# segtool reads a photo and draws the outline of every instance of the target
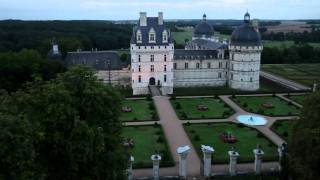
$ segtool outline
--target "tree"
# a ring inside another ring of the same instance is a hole
[[[124,174],[127,164],[127,156],[123,148],[120,135],[121,131],[121,123],[118,119],[120,111],[120,98],[114,89],[98,81],[93,71],[86,67],[76,66],[65,73],[60,75],[55,79],[46,82],[42,81],[37,81],[33,83],[24,91],[15,92],[12,96],[11,107],[8,109],[15,109],[18,113],[17,117],[23,117],[30,124],[32,131],[26,132],[32,132],[31,137],[32,146],[35,153],[35,157],[31,161],[34,167],[31,172],[37,175],[35,179],[41,178],[48,179],[124,179]],[[18,158],[22,160],[28,159],[24,155]],[[7,110],[0,110],[1,113],[8,114]],[[9,143],[5,143],[3,147],[7,147]],[[18,131],[12,134],[18,134],[22,132]],[[24,126],[18,127],[24,130]],[[11,152],[5,152],[11,155]],[[8,171],[1,173],[4,174]]]
[[[320,130],[320,91],[307,97],[304,103],[300,118],[294,125],[292,130],[293,134],[289,146],[290,164],[293,172],[292,176],[296,179],[320,179],[320,174],[318,169],[320,162],[320,138],[319,134]]]

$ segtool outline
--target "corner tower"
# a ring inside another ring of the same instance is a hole
[[[132,77],[131,82],[133,90],[133,95],[147,94],[149,93],[148,88],[149,85],[154,85],[159,86],[162,94],[173,94],[173,61],[174,45],[172,40],[170,31],[165,27],[163,17],[163,13],[159,11],[158,17],[147,17],[147,13],[141,11],[139,20],[137,26],[134,27],[130,45],[131,57],[131,65]]]
[[[244,23],[239,27],[233,31],[229,45],[229,61],[228,72],[229,79],[228,83],[231,88],[236,89],[248,91],[253,91],[259,89],[259,80],[261,57],[261,53],[263,49],[260,33],[250,23],[250,14],[247,12],[244,17]]]

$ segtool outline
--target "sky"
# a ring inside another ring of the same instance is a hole
[[[202,14],[206,13],[208,19],[242,19],[244,13],[248,10],[252,18],[263,19],[320,19],[320,0],[0,0],[0,19],[45,20],[136,20],[139,16],[139,11],[147,12],[147,16],[157,16],[157,12],[162,11],[165,19],[198,19],[202,18]]]

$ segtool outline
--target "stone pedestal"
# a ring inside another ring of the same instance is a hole
[[[229,151],[228,152],[230,158],[229,167],[229,172],[231,176],[234,176],[238,173],[236,172],[237,166],[237,159],[239,155],[239,153],[233,150]]]
[[[206,178],[211,176],[211,158],[212,154],[214,151],[214,149],[212,147],[203,145],[202,144],[201,149],[203,153],[203,174],[205,178],[206,176]]]
[[[283,149],[281,145],[279,148],[278,146],[279,163],[279,171],[281,171],[281,163],[283,155]]]
[[[256,174],[260,174],[261,172],[262,161],[262,157],[264,154],[264,152],[260,149],[258,148],[253,150],[255,156],[254,169],[254,170]]]
[[[179,160],[179,174],[180,178],[185,179],[187,178],[187,156],[190,150],[190,147],[188,146],[185,146],[177,148],[177,153],[180,155]]]
[[[153,155],[151,157],[152,162],[153,160],[153,174],[154,180],[159,180],[159,169],[161,158],[162,157],[158,154]]]
[[[129,162],[129,166],[127,170],[128,178],[128,180],[133,180],[133,178],[132,165],[134,161],[134,157],[132,156],[130,156]]]
[[[313,85],[313,92],[316,92],[317,88],[317,84],[315,82]]]

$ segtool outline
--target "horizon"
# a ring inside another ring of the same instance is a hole
[[[8,1],[4,0],[0,0],[1,5],[0,10],[0,20],[34,20],[38,21],[55,20],[97,20],[116,21],[137,20],[139,17],[139,12],[143,11],[147,12],[148,16],[157,16],[157,12],[162,11],[166,20],[192,20],[201,19],[204,12],[209,20],[242,20],[244,13],[248,10],[251,15],[252,19],[271,20],[307,20],[320,19],[320,15],[317,10],[320,6],[320,2],[316,0],[310,0],[307,3],[301,0],[285,0],[281,1],[273,0],[266,1],[256,0],[178,0],[174,3],[168,0],[155,0],[151,1],[143,0],[124,0],[120,1],[110,0],[70,0],[66,2],[62,0],[49,0],[45,1],[39,0],[24,0],[22,7],[21,1],[15,0]]]

